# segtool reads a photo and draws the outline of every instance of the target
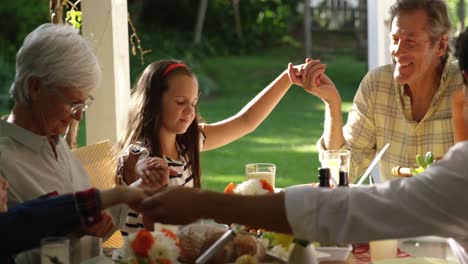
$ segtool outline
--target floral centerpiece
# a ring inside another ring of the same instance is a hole
[[[175,233],[177,233],[169,227],[156,224],[155,227],[155,231],[151,232],[146,229],[141,229],[138,231],[129,235],[126,240],[124,246],[120,251],[117,263],[124,264],[172,264],[179,263],[178,261],[181,251],[179,244],[179,240]]]
[[[259,229],[260,230],[253,230],[245,226],[233,226],[234,229],[251,232],[257,234],[261,242],[270,254],[282,259],[288,261],[291,251],[293,250],[294,244],[299,244],[305,247],[309,244],[308,241],[300,240],[295,240],[291,235],[267,231]],[[237,185],[231,182],[225,187],[224,193],[230,193],[244,195],[263,195],[274,192],[274,188],[265,180],[261,179],[249,179]]]
[[[261,179],[249,179],[236,186],[234,183],[230,182],[226,187],[224,191],[224,193],[231,193],[245,195],[261,195],[274,192],[274,188],[265,180]]]
[[[424,157],[418,154],[416,157],[416,161],[419,167],[415,168],[411,168],[411,173],[414,175],[416,175],[422,172],[428,167],[432,165],[434,161],[433,153],[428,151]]]

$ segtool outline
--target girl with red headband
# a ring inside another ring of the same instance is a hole
[[[199,97],[199,90],[197,78],[190,68],[182,62],[174,60],[160,60],[149,65],[140,76],[132,94],[127,125],[118,142],[117,148],[121,155],[119,159],[119,177],[129,185],[140,178],[145,182],[158,186],[165,185],[193,187],[201,188],[201,181],[200,152],[217,148],[225,145],[255,130],[270,113],[292,85],[287,70],[283,71],[273,82],[261,91],[239,112],[233,116],[215,123],[199,123],[200,119],[197,112],[197,108]],[[132,221],[127,223],[127,230],[131,232],[141,227],[141,223]],[[312,67],[312,60],[307,63],[297,67],[305,72],[307,67]],[[169,176],[167,170],[157,170],[167,164],[172,170]],[[130,213],[131,218],[136,218],[136,213]],[[316,67],[322,67],[315,61]],[[140,146],[134,146],[138,141]],[[297,75],[301,70],[296,70]]]

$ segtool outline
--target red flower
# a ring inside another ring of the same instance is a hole
[[[236,185],[232,182],[230,182],[226,187],[224,190],[224,193],[233,193],[235,188],[236,188]]]
[[[146,229],[140,229],[131,245],[132,248],[136,254],[138,256],[147,258],[149,249],[152,247],[155,242],[155,240],[151,233]]]
[[[165,236],[169,237],[170,238],[175,241],[176,245],[180,252],[179,238],[178,240],[178,238],[174,232],[166,228],[161,228],[161,232],[165,234]]]
[[[265,180],[264,179],[260,179],[260,183],[261,183],[263,189],[268,191],[269,192],[273,193],[274,192],[274,188]]]

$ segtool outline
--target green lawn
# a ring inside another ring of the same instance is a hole
[[[256,131],[228,145],[218,149],[202,153],[203,186],[208,189],[220,191],[231,181],[240,183],[244,178],[244,165],[253,162],[268,162],[277,164],[276,187],[283,187],[295,184],[308,183],[317,180],[318,159],[315,144],[322,132],[323,122],[323,104],[320,100],[305,92],[299,87],[293,86],[269,117],[262,124]],[[285,69],[288,61],[300,63],[296,58],[301,58],[301,54],[290,54],[290,50],[276,50],[253,56],[219,57],[199,61],[201,69],[219,85],[219,95],[213,98],[201,98],[200,103],[200,113],[207,122],[215,122],[231,116],[236,113],[253,97]],[[343,98],[344,110],[348,109],[356,89],[366,70],[366,62],[358,62],[351,56],[326,55],[320,58],[327,64],[327,73],[335,82]],[[81,124],[79,140],[81,146],[84,141],[84,124]],[[9,110],[1,109],[0,114],[6,114]]]
[[[276,181],[276,187],[283,187],[295,184],[308,183],[317,180],[318,157],[315,143],[322,133],[323,123],[323,104],[320,100],[305,92],[299,87],[293,86],[271,114],[260,126],[256,131],[228,145],[218,149],[202,153],[202,160],[203,186],[208,189],[220,191],[231,181],[240,183],[244,178],[244,165],[253,162],[268,162],[277,164]],[[200,104],[200,113],[207,122],[216,122],[237,113],[245,104],[280,73],[291,59],[287,56],[278,56],[276,52],[259,55],[244,57],[240,56],[206,59],[200,62],[201,66],[218,84],[220,88],[220,96],[214,99],[201,99]],[[328,55],[326,61],[328,74],[335,82],[342,95],[344,103],[344,110],[348,109],[359,83],[366,71],[366,63],[356,61],[352,56],[343,56],[335,57]]]

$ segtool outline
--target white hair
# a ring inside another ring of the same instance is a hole
[[[98,61],[91,48],[74,27],[69,25],[60,25],[47,23],[38,27],[27,36],[16,56],[16,70],[15,79],[10,89],[10,94],[16,103],[28,104],[30,95],[29,96],[28,82],[31,77],[38,77],[45,87],[56,85],[77,89],[83,91],[90,91],[94,89],[99,85],[101,78],[101,70]]]

